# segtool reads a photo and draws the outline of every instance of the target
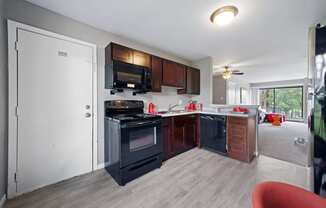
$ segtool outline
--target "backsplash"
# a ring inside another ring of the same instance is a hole
[[[191,95],[181,95],[177,94],[177,89],[172,87],[167,87],[163,86],[162,88],[162,92],[156,93],[148,92],[150,93],[142,94],[138,94],[135,96],[132,95],[133,90],[126,90],[122,93],[118,93],[114,95],[110,95],[110,90],[105,90],[105,100],[120,99],[136,100],[140,100],[144,101],[145,105],[145,109],[147,109],[147,105],[151,102],[154,103],[158,110],[166,110],[169,106],[170,104],[173,105],[177,104],[182,103],[182,106],[191,100],[196,100],[197,96]]]

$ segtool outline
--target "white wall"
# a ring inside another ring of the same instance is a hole
[[[192,62],[192,65],[197,68],[201,70],[201,92],[200,96],[197,96],[193,98],[201,101],[199,102],[202,102],[204,106],[208,106],[212,104],[212,98],[213,94],[212,90],[213,86],[213,59],[210,57],[209,57],[196,61]]]
[[[250,88],[250,94],[251,104],[254,105],[258,105],[259,103],[258,93],[260,93],[257,91],[260,91],[256,88]]]
[[[216,75],[218,76],[213,76],[213,87],[212,91],[213,95],[213,104],[226,104],[227,100],[226,97],[227,89],[227,85],[226,80],[223,79],[222,75]]]
[[[204,69],[201,74],[201,83],[202,81],[201,91],[204,95],[191,97],[186,95],[177,95],[176,89],[167,87],[164,87],[162,93],[150,93],[143,95],[132,96],[131,91],[127,91],[123,93],[115,95],[110,95],[110,91],[104,88],[104,72],[105,56],[104,47],[112,41],[134,48],[168,59],[188,65],[193,64],[189,61],[185,60],[170,53],[130,40],[126,39],[105,31],[99,30],[90,26],[52,12],[24,1],[16,0],[8,0],[6,3],[6,17],[13,20],[47,30],[81,40],[96,44],[98,48],[98,117],[98,163],[100,164],[104,162],[104,101],[111,99],[134,99],[143,100],[146,102],[144,103],[153,102],[158,105],[159,108],[167,108],[169,104],[177,104],[179,101],[186,102],[191,98],[196,99],[203,99],[205,103],[211,103],[211,93],[208,92],[211,88],[211,82],[209,77],[212,71],[212,60],[211,58],[192,63],[200,69]]]
[[[4,17],[4,0],[0,0],[0,201],[6,192],[7,177],[7,103],[8,99],[7,94],[7,48],[6,40],[7,42],[6,33],[6,25]]]
[[[227,104],[230,105],[240,105],[238,104],[248,105],[252,104],[251,101],[250,94],[251,96],[250,89],[250,85],[247,83],[241,82],[237,80],[233,79],[231,79],[227,81]],[[240,103],[240,90],[242,87],[247,93],[245,93],[247,94],[243,93],[243,103]]]

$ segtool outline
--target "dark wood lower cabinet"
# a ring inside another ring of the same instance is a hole
[[[175,154],[173,151],[171,139],[172,135],[172,118],[164,118],[162,122],[162,126],[163,142],[164,147],[163,148],[163,159],[166,160],[170,158]]]
[[[193,148],[197,145],[197,115],[188,115],[186,116],[179,116],[164,118],[162,126],[163,128],[164,150],[164,160],[168,159],[176,155],[184,152]]]
[[[228,156],[241,161],[250,162],[254,157],[255,150],[256,146],[256,121],[255,117],[242,118],[238,117],[228,117],[227,129],[228,133]]]
[[[164,143],[164,153],[163,157],[165,161],[166,160],[191,149],[197,146],[199,147],[201,146],[200,141],[200,116],[197,114],[190,114],[192,115],[176,116],[163,118],[162,126]],[[256,116],[242,117],[238,117],[228,116],[227,121],[227,136],[228,156],[235,159],[246,162],[250,162],[254,158],[255,154],[256,144]]]
[[[189,118],[188,117],[188,121],[184,123],[184,128],[183,126],[184,132],[184,139],[185,137],[184,147],[187,149],[191,149],[196,146],[196,144],[197,138],[196,140],[197,134],[197,123],[196,116],[194,116]]]

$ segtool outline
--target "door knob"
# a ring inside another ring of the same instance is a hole
[[[85,116],[87,118],[91,117],[93,115],[90,113],[86,113]]]

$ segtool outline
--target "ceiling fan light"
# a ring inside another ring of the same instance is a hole
[[[213,12],[210,18],[211,22],[220,26],[224,26],[231,23],[235,17],[236,17],[238,13],[238,9],[236,7],[232,6],[224,6],[226,7],[222,7]]]
[[[227,80],[231,78],[231,71],[227,70],[223,72],[222,75],[223,79]]]

